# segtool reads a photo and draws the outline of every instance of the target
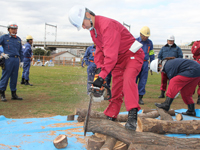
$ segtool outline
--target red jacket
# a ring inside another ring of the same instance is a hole
[[[195,41],[193,44],[192,49],[191,47],[191,51],[193,55],[194,60],[198,62],[200,65],[200,41]]]
[[[115,20],[101,16],[95,16],[95,29],[91,30],[90,33],[94,43],[96,44],[96,50],[94,58],[95,63],[97,66],[97,68],[101,68],[101,72],[100,72],[99,76],[105,79],[106,77],[111,71],[115,66],[119,59],[119,56],[124,55],[125,55],[133,43],[134,43],[135,39],[131,33],[122,24]],[[95,36],[95,31],[96,29],[97,37],[95,37]]]

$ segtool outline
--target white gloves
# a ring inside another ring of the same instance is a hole
[[[22,68],[23,68],[24,62],[20,62],[20,63],[19,67]]]
[[[4,53],[1,53],[2,58],[8,59],[9,57],[9,55]]]

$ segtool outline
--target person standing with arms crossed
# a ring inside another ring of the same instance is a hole
[[[145,94],[146,90],[145,92],[145,87],[147,82],[149,67],[148,68],[149,62],[149,57],[150,59],[150,63],[155,58],[154,54],[153,45],[152,41],[149,38],[150,34],[150,30],[149,27],[145,26],[140,30],[140,37],[136,38],[136,40],[142,44],[143,44],[142,48],[145,54],[144,61],[142,68],[139,74],[136,79],[136,84],[138,81],[139,98],[139,104],[144,105],[144,103],[142,99],[144,94]]]
[[[170,35],[167,39],[167,44],[161,48],[160,53],[159,51],[158,57],[159,61],[163,61],[164,59],[168,57],[183,58],[183,54],[181,48],[176,45],[175,42],[175,37],[172,35]],[[168,77],[167,76],[164,72],[161,72],[161,85],[160,89],[161,91],[161,95],[157,98],[165,98],[165,93],[167,86]]]
[[[33,41],[33,39],[31,35],[28,35],[26,38],[27,42],[28,43],[24,44],[23,48],[24,62],[23,71],[21,84],[29,85],[31,86],[33,85],[29,83],[29,72],[31,64],[32,58],[32,48],[31,48]]]
[[[17,88],[16,89],[17,83],[17,82],[19,66],[22,67],[23,65],[23,56],[21,40],[18,36],[16,36],[18,28],[17,24],[12,22],[8,24],[8,32],[10,33],[1,36],[0,39],[0,44],[3,47],[5,55],[9,56],[9,58],[7,59],[5,59],[5,67],[2,72],[2,76],[0,82],[0,88],[1,100],[4,102],[8,101],[7,100],[5,96],[5,92],[7,87],[8,81],[10,78],[10,87],[12,98],[10,99],[15,100],[23,100],[23,99],[17,96],[16,92]]]
[[[117,117],[120,111],[121,105],[123,101],[123,95],[124,97],[125,105],[128,112],[128,119],[125,125],[126,128],[132,130],[136,130],[137,124],[137,113],[140,109],[138,93],[138,90],[136,82],[136,78],[140,71],[143,63],[144,57],[144,53],[142,49],[142,44],[139,43],[133,36],[122,24],[115,20],[105,17],[96,15],[91,11],[87,8],[83,6],[78,5],[71,8],[69,12],[69,20],[79,31],[82,27],[85,29],[89,30],[93,41],[96,45],[96,48],[94,60],[97,67],[98,77],[93,83],[93,86],[97,87],[101,87],[107,75],[112,71],[112,97],[109,101],[109,105],[104,112],[108,119],[114,121]]]

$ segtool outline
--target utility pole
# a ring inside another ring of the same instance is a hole
[[[0,27],[4,27],[7,28],[7,26],[0,25]]]
[[[129,29],[129,33],[130,31],[131,25],[129,25],[123,22],[123,25],[128,27]]]
[[[55,28],[55,41],[56,43],[57,33],[57,25],[53,25],[46,23],[45,24],[45,29],[44,42],[44,48],[46,48],[46,26],[56,27]]]

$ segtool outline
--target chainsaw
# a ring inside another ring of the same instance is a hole
[[[93,85],[90,87],[88,91],[90,92],[90,99],[88,109],[86,116],[85,122],[84,125],[84,136],[86,135],[88,123],[91,110],[92,100],[95,102],[101,102],[103,100],[107,100],[111,99],[111,91],[107,85],[106,86],[106,82],[105,80],[101,88],[93,86]]]

